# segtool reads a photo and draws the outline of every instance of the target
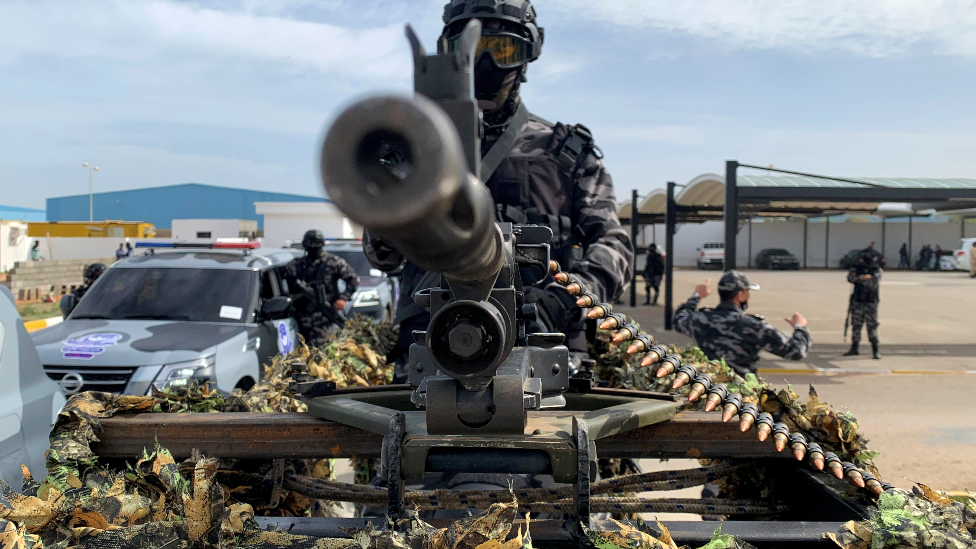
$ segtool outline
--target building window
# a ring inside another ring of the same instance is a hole
[[[212,233],[208,231],[209,232],[197,232],[196,234],[196,238],[201,239],[207,239],[211,238]]]

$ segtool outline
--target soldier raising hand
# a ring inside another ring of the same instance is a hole
[[[715,309],[698,309],[701,300],[713,292],[710,279],[696,287],[696,291],[687,302],[680,306],[673,317],[676,331],[691,337],[709,359],[716,360],[724,358],[727,364],[741,375],[755,373],[759,359],[759,351],[764,350],[790,360],[800,360],[806,357],[811,343],[811,338],[805,317],[798,312],[785,321],[795,328],[791,337],[768,324],[764,319],[758,316],[746,314],[751,291],[759,291],[759,286],[750,283],[744,275],[736,271],[729,271],[723,275],[718,285],[721,302]]]

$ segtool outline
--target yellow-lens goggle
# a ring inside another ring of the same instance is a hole
[[[485,51],[489,51],[497,65],[501,68],[514,68],[532,61],[532,42],[518,35],[506,33],[490,34],[481,36],[476,49],[475,59],[479,59]],[[449,51],[458,51],[460,47],[460,35],[448,39]]]

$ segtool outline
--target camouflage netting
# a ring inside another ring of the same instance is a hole
[[[90,392],[72,397],[52,430],[47,479],[38,484],[26,470],[22,494],[3,486],[7,506],[0,506],[0,548],[67,547],[117,548],[166,547],[314,548],[422,547],[426,549],[514,549],[531,546],[528,531],[510,535],[517,504],[494,504],[486,513],[439,530],[417,520],[403,525],[403,532],[351,532],[353,539],[319,539],[259,530],[253,516],[332,516],[333,504],[284,490],[282,481],[288,473],[323,479],[333,479],[333,460],[216,460],[197,455],[179,464],[166,449],[157,447],[130,462],[100,462],[89,447],[99,432],[99,419],[121,413],[303,412],[306,406],[287,389],[292,374],[301,371],[346,387],[388,383],[393,374],[384,357],[397,338],[390,326],[356,319],[323,348],[311,349],[304,346],[266,366],[264,380],[247,392],[222,395],[203,386],[139,397]],[[924,487],[916,492],[887,492],[879,502],[880,511],[873,521],[848,524],[834,539],[844,547],[970,547],[976,502],[971,496],[955,503]],[[739,377],[721,362],[707,361],[696,348],[676,349],[689,362],[789,424],[836,453],[870,471],[876,471],[853,416],[835,412],[812,391],[806,404],[789,388],[777,392],[755,376]],[[616,387],[668,391],[674,375],[658,380],[650,377],[651,368],[636,368],[636,361],[602,339],[595,349],[598,374]],[[598,548],[613,549],[676,547],[663,526],[653,529],[611,522],[599,524],[588,536]],[[740,498],[769,495],[763,468],[744,463],[723,485],[724,496]],[[718,531],[706,549],[747,548],[748,544]],[[358,480],[368,480],[370,463],[356,464]],[[625,472],[620,463],[608,465],[606,473]]]

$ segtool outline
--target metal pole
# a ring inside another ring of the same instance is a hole
[[[665,228],[666,271],[664,308],[665,322],[665,329],[669,331],[673,329],[672,323],[673,309],[673,284],[674,262],[674,237],[676,230],[676,224],[677,218],[676,214],[675,191],[676,182],[667,182],[667,200],[666,205]]]
[[[637,303],[637,288],[636,275],[638,271],[637,262],[638,261],[637,254],[638,212],[638,193],[637,189],[632,189],[631,228],[631,238],[634,249],[632,274],[630,284],[630,307],[636,307]]]
[[[881,246],[881,250],[882,256],[886,256],[886,218],[882,217],[882,227]]]
[[[736,269],[736,241],[738,232],[739,212],[737,185],[737,171],[739,164],[734,160],[727,160],[726,165],[725,190],[725,202],[724,206],[725,226],[724,265],[726,271]]]
[[[966,219],[964,215],[960,215],[960,237],[961,239],[965,239],[965,227]]]
[[[93,181],[92,179],[93,171],[91,167],[88,167],[89,173],[89,214],[90,212],[89,221],[93,223]]]
[[[808,218],[804,218],[803,225],[803,268],[807,269],[808,265],[807,261],[808,257]]]
[[[909,217],[908,245],[909,263],[909,270],[911,270],[912,261],[913,253],[913,217]]]
[[[825,269],[829,269],[829,247],[830,225],[830,218],[829,214],[826,218],[825,243]]]
[[[748,220],[748,252],[747,265],[750,270],[752,267],[752,240],[753,236],[752,229],[752,217],[750,216]]]

